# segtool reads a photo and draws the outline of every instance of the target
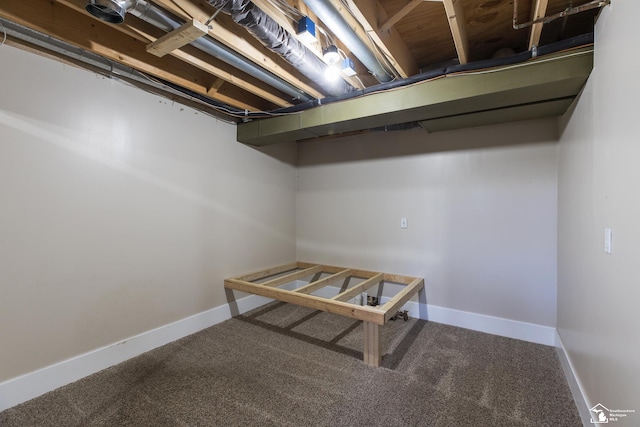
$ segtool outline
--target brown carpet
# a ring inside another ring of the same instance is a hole
[[[362,364],[362,322],[300,307],[276,302],[243,316],[235,318],[147,353],[0,413],[0,426],[168,426],[554,426],[582,426],[554,348],[415,319],[391,322],[383,328],[385,350],[382,368],[373,368]]]

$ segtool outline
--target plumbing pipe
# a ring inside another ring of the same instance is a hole
[[[518,0],[514,0],[513,25],[513,29],[522,29],[539,23],[546,24],[556,19],[561,18],[581,12],[596,8],[600,8],[606,5],[610,4],[610,0],[595,0],[576,7],[569,7],[562,11],[556,14],[539,18],[525,23],[517,24]]]
[[[215,109],[223,109],[227,112],[231,112],[237,115],[244,111],[229,106],[223,103],[209,98],[199,97],[193,92],[188,92],[184,89],[177,91],[176,87],[169,83],[164,83],[158,79],[152,79],[132,68],[110,60],[99,55],[70,44],[0,17],[0,26],[4,27],[6,33],[14,38],[59,54],[65,57],[88,65],[103,72],[103,74],[111,78],[120,78],[130,82],[132,81],[161,91],[165,93],[169,91],[174,93],[178,91],[183,97],[186,93],[189,98],[198,100]]]

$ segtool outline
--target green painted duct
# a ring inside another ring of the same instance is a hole
[[[296,141],[412,122],[417,122],[430,132],[534,118],[562,115],[585,84],[593,66],[593,47],[587,47],[541,57],[521,63],[498,68],[448,75],[428,81],[321,106],[293,114],[241,123],[237,127],[237,138],[239,142],[255,146]]]

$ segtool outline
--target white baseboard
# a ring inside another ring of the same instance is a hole
[[[408,301],[400,310],[407,310],[411,317],[417,318],[492,334],[555,347],[555,337],[556,331],[554,327],[545,326],[475,313],[462,311],[413,301]],[[330,297],[338,293],[338,288],[329,286],[313,293],[323,297]],[[308,283],[302,281],[298,281],[297,288]],[[382,297],[381,304],[386,303],[390,298]]]
[[[8,380],[0,383],[0,411],[2,411],[70,383],[156,348],[207,328],[232,317],[232,311],[228,303],[223,305],[188,317],[126,339],[91,351],[29,373]],[[236,301],[238,312],[243,313],[266,304],[272,300],[259,296],[251,295]]]
[[[422,319],[492,334],[551,346],[555,346],[555,328],[551,327],[519,321],[452,309],[438,306],[420,304],[413,302],[415,306],[414,310],[419,312]]]
[[[136,356],[229,319],[236,314],[241,314],[264,305],[273,300],[251,294],[231,304],[226,304],[143,333],[110,345],[102,347],[35,371],[0,383],[0,411],[4,410]],[[436,322],[547,345],[554,345],[556,341],[555,328],[549,327],[414,302],[410,301],[402,308],[408,310],[410,316]],[[292,288],[306,284],[304,281],[290,286]],[[336,294],[331,289],[327,289],[328,294]],[[389,299],[383,297],[382,303]]]
[[[567,353],[562,340],[557,330],[555,336],[555,343],[556,351],[558,355],[566,378],[581,418],[584,427],[591,427],[599,424],[591,422],[591,414],[590,409],[592,406],[589,401],[579,380],[575,373],[575,370]]]

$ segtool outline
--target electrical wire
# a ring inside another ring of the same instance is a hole
[[[232,107],[228,107],[220,105],[211,104],[203,100],[188,93],[178,90],[151,76],[140,72],[138,74],[153,83],[162,86],[162,89],[172,93],[203,105],[209,108],[219,111],[236,118],[259,118],[280,116],[296,114],[299,112],[282,112],[258,111],[251,111],[235,109]],[[232,121],[226,121],[227,123],[236,123]]]
[[[447,74],[446,77],[454,77],[466,75],[478,75],[489,74],[506,70],[519,68],[528,66],[533,63],[530,61],[523,62],[505,66],[483,69],[475,71],[465,71]],[[570,57],[586,55],[592,53],[587,51],[582,51],[566,55],[549,58],[541,58],[539,57],[535,58],[535,64],[557,61],[563,59]],[[586,45],[581,46],[556,52],[555,53],[569,52],[573,50],[584,48]]]
[[[211,22],[215,20],[215,19],[222,10],[226,7],[230,0],[226,0],[220,8],[218,8],[215,12],[204,24],[208,27]]]

